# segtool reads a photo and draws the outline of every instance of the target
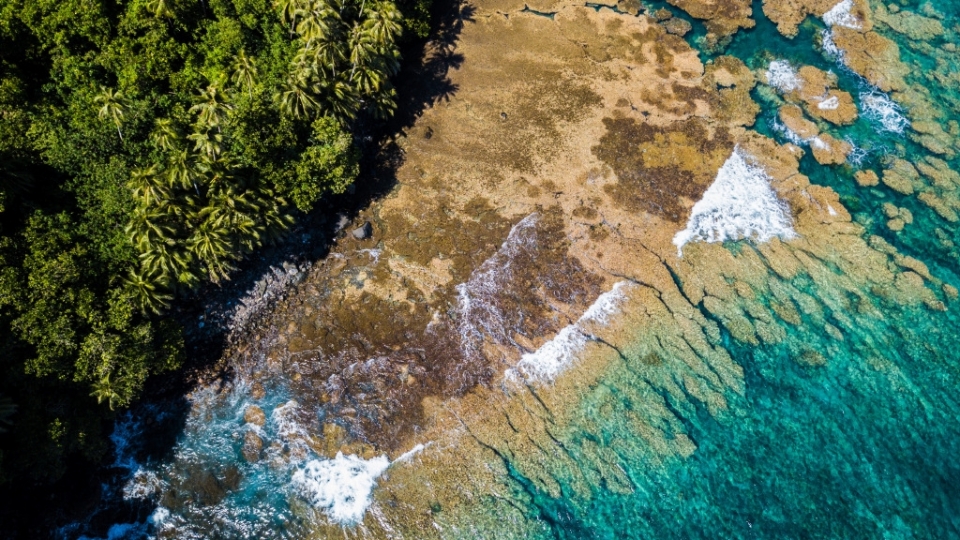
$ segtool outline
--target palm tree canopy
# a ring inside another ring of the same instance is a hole
[[[231,81],[241,87],[250,91],[258,81],[258,71],[254,59],[246,55],[246,51],[242,50],[234,57],[233,64],[233,71],[231,77]]]
[[[109,88],[101,86],[101,91],[94,99],[95,102],[101,104],[98,114],[99,118],[112,120],[119,129],[122,122],[127,106],[125,97],[122,92],[113,90]]]

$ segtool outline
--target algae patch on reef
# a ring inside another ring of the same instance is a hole
[[[845,24],[833,1],[791,0],[762,6],[785,35],[811,15],[834,21],[826,36],[839,48],[862,42],[878,49],[842,50],[836,68],[762,54],[752,59],[718,55],[704,64],[696,50],[661,24],[667,16],[633,15],[554,1],[484,0],[456,12],[461,30],[456,42],[428,45],[428,63],[454,57],[445,99],[435,101],[394,142],[403,151],[395,188],[359,216],[373,224],[373,240],[342,239],[275,311],[266,330],[243,336],[230,359],[241,383],[217,394],[244,404],[244,432],[231,439],[249,460],[232,468],[179,462],[173,469],[241,471],[205,505],[219,509],[254,479],[308,463],[332,463],[349,455],[358,472],[379,456],[376,483],[363,482],[349,535],[435,539],[453,536],[540,538],[630,530],[647,535],[724,530],[752,534],[715,494],[750,509],[757,530],[828,536],[810,510],[807,471],[818,470],[838,500],[847,500],[846,485],[825,468],[855,472],[857,487],[871,478],[860,469],[865,454],[884,463],[883,477],[913,497],[927,488],[903,483],[897,463],[882,456],[887,416],[941,418],[923,394],[943,396],[922,368],[945,360],[944,344],[955,317],[956,278],[942,266],[905,253],[889,240],[942,218],[934,235],[944,247],[953,241],[959,181],[947,155],[867,161],[870,168],[857,172],[841,134],[875,119],[841,68],[860,72],[865,85],[887,82],[916,104],[900,65],[887,70],[895,49],[862,0],[846,0],[859,25]],[[323,492],[285,491],[281,514],[316,537],[342,537],[345,529],[317,506],[333,511],[329,467],[313,467]],[[750,1],[671,2],[705,20],[713,41],[756,22],[776,36],[769,20],[751,20]],[[885,189],[879,232],[851,203]],[[944,136],[925,119],[913,135],[925,147],[936,147]],[[797,498],[749,497],[767,486],[796,488]],[[168,493],[182,524],[203,515]],[[808,443],[820,436],[835,446],[823,465]],[[890,514],[889,497],[861,497],[865,504]],[[786,126],[771,136],[797,139],[780,144],[763,133],[772,119]],[[727,481],[750,476],[765,480],[746,489]],[[216,415],[198,400],[193,419]],[[942,433],[926,427],[917,432],[946,444]],[[396,457],[412,447],[423,450],[406,460]],[[856,432],[857,447],[846,445],[846,431]],[[759,505],[777,504],[774,518]],[[720,242],[747,236],[754,242]]]
[[[607,130],[593,150],[596,156],[613,170],[617,178],[617,183],[606,185],[604,189],[614,203],[632,211],[648,212],[674,222],[685,220],[689,205],[701,198],[718,170],[733,150],[734,140],[725,127],[714,128],[707,122],[697,118],[673,123],[663,127],[640,122],[632,118],[604,118]]]

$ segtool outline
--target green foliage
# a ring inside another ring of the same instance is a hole
[[[330,115],[345,123],[353,119],[364,109],[369,109],[377,117],[387,117],[396,109],[395,92],[388,79],[399,69],[399,52],[397,41],[402,31],[401,15],[395,4],[388,0],[275,0],[275,7],[292,34],[296,35],[299,48],[294,58],[284,87],[275,94],[282,112],[296,117],[314,118],[321,115]]]
[[[0,391],[18,405],[14,423],[1,438],[2,479],[31,482],[56,480],[71,454],[95,459],[104,453],[103,421],[136,399],[149,375],[179,368],[184,353],[181,326],[169,315],[171,306],[205,282],[223,280],[245,255],[279,236],[300,211],[309,211],[327,194],[341,193],[357,178],[359,157],[351,130],[356,118],[390,116],[397,105],[391,78],[399,68],[398,40],[405,30],[410,37],[426,35],[430,0],[401,0],[400,8],[390,0],[278,0],[273,6],[261,0],[0,0],[0,373]],[[0,424],[10,410],[0,399]]]
[[[431,28],[431,16],[432,0],[397,0],[397,6],[404,15],[402,22],[405,38],[410,39],[417,38],[424,39],[429,36]]]
[[[296,176],[292,177],[293,183],[285,187],[295,205],[302,210],[310,208],[326,192],[338,194],[343,193],[359,172],[358,154],[352,144],[351,137],[341,129],[335,120],[329,117],[322,117],[313,123],[313,133],[309,144],[296,165]]]

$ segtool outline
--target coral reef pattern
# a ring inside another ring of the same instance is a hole
[[[463,63],[449,73],[452,91],[393,142],[405,153],[397,188],[358,217],[373,224],[371,239],[345,238],[260,322],[237,326],[224,359],[235,375],[228,382],[195,388],[172,451],[151,454],[147,424],[163,424],[164,404],[146,404],[118,421],[115,432],[117,481],[105,490],[116,510],[62,530],[69,538],[960,538],[960,246],[960,1],[809,0],[624,2],[614,5],[553,1],[479,0],[461,9],[459,41],[429,54],[460,54]]]

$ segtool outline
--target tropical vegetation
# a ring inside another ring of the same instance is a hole
[[[135,401],[149,376],[179,368],[184,358],[182,329],[170,309],[208,283],[227,279],[241,259],[281,235],[297,218],[327,196],[345,191],[358,175],[357,126],[390,116],[398,105],[391,79],[399,70],[401,36],[424,37],[429,29],[429,0],[217,0],[0,0],[0,396],[0,482],[50,483],[63,475],[68,459],[98,460],[106,451],[104,418]]]

